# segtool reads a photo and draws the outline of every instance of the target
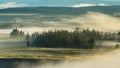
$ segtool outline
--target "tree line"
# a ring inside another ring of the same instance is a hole
[[[59,30],[53,31],[49,30],[48,32],[44,32],[40,33],[36,32],[31,35],[31,36],[28,34],[26,35],[27,43],[28,46],[43,47],[58,48],[79,48],[90,49],[94,48],[95,44],[95,40],[93,36],[92,35],[86,36],[89,34],[86,34],[83,32],[78,31],[77,27],[73,32],[70,32],[66,30]]]
[[[44,31],[41,33],[36,32],[31,35],[30,36],[28,32],[26,35],[24,33],[23,31],[16,30],[18,29],[13,29],[13,31],[11,33],[11,37],[22,37],[26,36],[25,37],[26,42],[27,46],[36,47],[43,47],[58,48],[78,48],[91,49],[95,47],[95,41],[98,40],[116,40],[120,41],[120,32],[116,33],[106,33],[94,30],[89,30],[89,28],[85,29],[84,28],[81,32],[79,29],[79,28],[74,29],[76,30],[69,32],[71,31],[65,30],[54,30],[56,31],[49,30],[45,32]]]

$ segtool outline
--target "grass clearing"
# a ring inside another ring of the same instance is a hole
[[[0,58],[13,58],[28,59],[44,59],[48,60],[46,59],[55,60],[72,60],[85,59],[94,58],[95,56],[96,55],[101,54],[105,54],[110,52],[113,51],[114,47],[106,47],[104,48],[87,49],[76,49],[62,48],[1,48],[0,51]]]

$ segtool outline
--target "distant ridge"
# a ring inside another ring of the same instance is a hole
[[[29,13],[44,14],[83,14],[90,11],[95,12],[107,13],[108,14],[120,13],[120,6],[94,6],[90,7],[82,7],[78,8],[68,7],[26,7],[12,8],[4,9],[0,9],[0,13]]]

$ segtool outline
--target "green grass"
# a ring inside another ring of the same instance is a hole
[[[72,60],[85,59],[94,58],[94,56],[99,54],[102,55],[100,54],[105,54],[109,52],[113,51],[114,48],[112,47],[106,47],[104,48],[87,49],[75,49],[61,48],[8,48],[0,49],[0,58],[13,58],[28,59],[43,59],[58,60]]]

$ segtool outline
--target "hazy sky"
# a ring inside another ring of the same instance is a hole
[[[23,6],[21,7],[26,6],[65,6],[63,7],[68,6],[70,7],[71,6],[87,6],[85,5],[90,6],[88,5],[92,6],[93,4],[96,5],[98,4],[107,5],[105,4],[110,5],[120,5],[120,0],[0,0],[0,8],[4,7],[2,8],[7,7],[14,7],[14,6],[18,7]]]

